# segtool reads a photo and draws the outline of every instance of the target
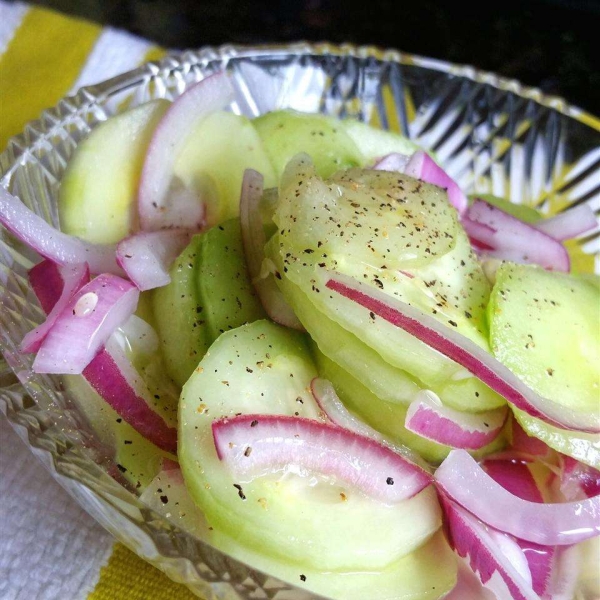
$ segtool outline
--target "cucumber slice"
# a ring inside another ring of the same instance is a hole
[[[216,226],[201,236],[201,243],[196,275],[197,297],[203,309],[202,313],[207,329],[209,343],[213,342],[222,333],[246,323],[267,317],[266,316],[248,275],[244,253],[239,218],[235,218]]]
[[[600,470],[600,434],[592,434],[565,430],[546,423],[517,409],[513,408],[513,412],[517,420],[526,433],[539,439],[555,450],[586,464]]]
[[[267,321],[258,321],[220,335],[183,389],[180,405],[179,458],[188,490],[212,526],[230,536],[237,542],[258,552],[301,566],[309,566],[321,570],[362,570],[381,569],[422,545],[440,526],[441,516],[435,493],[431,486],[413,498],[395,505],[385,505],[319,477],[298,476],[290,472],[257,478],[251,481],[237,481],[216,456],[211,427],[214,419],[238,413],[283,414],[317,418],[318,408],[311,395],[309,385],[316,372],[302,336]],[[243,500],[236,486],[243,485]]]
[[[323,353],[360,379],[371,392],[382,399],[391,402],[408,404],[420,389],[419,385],[405,372],[390,365],[379,355],[357,337],[329,318],[314,305],[303,291],[287,277],[282,277],[276,283],[312,339]],[[283,272],[280,255],[272,252],[267,252],[274,260],[279,272]],[[267,248],[271,246],[276,237],[268,243]]]
[[[152,291],[153,310],[166,368],[169,375],[179,386],[183,386],[210,345],[206,328],[204,324],[203,306],[197,297],[196,284],[196,267],[197,259],[201,252],[202,236],[197,234],[172,265],[170,272],[171,281],[168,285]]]
[[[355,144],[363,157],[363,164],[373,163],[379,158],[391,153],[398,153],[407,155],[411,155],[416,151],[420,149],[419,146],[407,138],[396,133],[375,128],[365,123],[348,119],[339,122],[345,131]]]
[[[365,571],[357,570],[342,572],[292,565],[285,561],[267,557],[237,543],[220,532],[213,532],[212,541],[221,550],[254,567],[311,592],[335,600],[430,600],[436,600],[442,597],[456,585],[457,569],[456,558],[441,532],[436,533],[428,542],[409,554],[393,562],[382,570]]]
[[[560,273],[553,273],[537,267],[504,263],[496,272],[496,281],[489,303],[490,337],[493,354],[529,386],[542,396],[571,409],[585,413],[594,413],[600,411],[600,309],[600,290],[583,278]]]
[[[255,119],[253,123],[258,132],[274,168],[277,178],[281,176],[290,160],[299,153],[305,153],[312,157],[318,173],[325,178],[338,170],[361,165],[364,160],[362,155],[340,121],[334,118],[315,114],[307,114],[289,110],[282,110],[268,113]]]
[[[110,450],[122,476],[133,486],[139,490],[145,489],[160,470],[161,462],[163,458],[175,459],[176,457],[160,449],[145,438],[118,415],[96,392],[81,375],[65,375],[62,379],[66,389],[71,393],[75,403],[86,419],[102,443]]]
[[[196,190],[199,196],[208,201],[206,207],[208,225],[214,225],[239,214],[239,202],[244,169],[255,169],[263,175],[266,188],[276,186],[276,180],[271,163],[253,123],[246,117],[225,112],[217,112],[203,119],[191,134],[189,140],[174,164],[174,175],[179,178],[185,187]]]
[[[431,540],[413,552],[390,565],[382,571],[325,572],[310,567],[291,565],[287,562],[263,555],[235,541],[228,535],[209,527],[203,514],[194,504],[181,479],[181,472],[177,469],[159,472],[139,498],[151,508],[178,526],[209,542],[227,554],[264,572],[314,593],[341,600],[410,600],[435,600],[455,586],[456,574],[456,560],[441,531],[436,533]]]
[[[373,319],[368,312],[354,303],[331,293],[323,293],[320,272],[327,268],[347,274],[374,285],[435,317],[489,350],[486,310],[490,287],[465,234],[457,225],[455,212],[435,190],[414,179],[391,173],[355,169],[335,175],[329,183],[316,177],[307,158],[297,157],[288,167],[282,179],[282,195],[274,217],[280,231],[267,248],[267,254],[279,266],[280,274],[296,286],[288,288],[287,301],[295,306],[294,294],[297,289],[322,313],[373,350],[390,366],[422,381],[424,386],[439,392],[445,403],[460,410],[475,411],[488,410],[505,404],[503,399],[455,363],[433,351],[424,344],[380,319]],[[381,199],[389,207],[395,207],[387,215],[396,219],[394,227],[387,227],[380,216]],[[381,399],[391,399],[382,390],[369,386]],[[316,325],[306,325],[312,335],[319,335]],[[425,224],[425,212],[437,218]],[[349,222],[355,223],[357,230],[348,227]],[[358,376],[365,379],[364,368]],[[331,351],[324,352],[333,358]]]
[[[354,376],[350,374],[320,351],[315,344],[313,352],[320,376],[332,382],[340,398],[347,407],[375,429],[397,443],[407,446],[418,453],[431,463],[440,464],[453,448],[423,438],[407,430],[404,425],[408,407],[400,404],[384,401],[373,394]],[[487,446],[475,452],[471,452],[472,456],[481,457],[496,451],[505,446],[506,440],[505,434],[501,434],[497,439]]]
[[[265,314],[249,279],[243,251],[239,219],[235,218],[225,222],[195,237],[171,268],[171,283],[154,291],[154,312],[168,373],[180,387],[187,381],[210,345],[220,334],[248,322],[263,318]]]
[[[531,207],[525,205],[512,203],[508,200],[489,194],[481,194],[468,197],[471,200],[480,199],[527,223],[534,223],[541,220],[543,216],[539,211]]]
[[[105,244],[114,243],[131,234],[135,227],[137,212],[136,198],[138,183],[146,151],[153,131],[169,105],[166,100],[154,100],[110,118],[95,129],[77,148],[66,169],[59,191],[59,215],[62,230],[91,242]]]

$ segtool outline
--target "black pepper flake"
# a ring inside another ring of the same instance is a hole
[[[234,485],[232,486],[238,490],[238,495],[242,500],[246,500],[246,497],[244,493],[243,492],[242,486],[238,484],[233,484]]]
[[[251,373],[253,373],[253,370],[251,368],[247,367],[246,368],[246,372]]]
[[[160,499],[163,504],[167,504],[168,502],[168,497],[166,495],[162,495],[161,494]]]
[[[127,472],[127,468],[120,464],[117,464],[117,467],[122,473],[126,473]]]
[[[453,320],[449,320],[448,323],[454,327],[457,327],[457,323],[454,321]]]
[[[307,581],[306,580],[306,576],[303,574],[300,575],[300,580],[303,582]]]
[[[381,289],[383,289],[384,286],[382,282],[378,278],[374,278],[374,283]]]
[[[394,485],[394,479],[392,477],[388,477],[386,480],[387,485]]]
[[[258,425],[258,419],[257,421],[256,419],[252,421],[250,425],[252,427],[256,427],[254,426]]]
[[[371,319],[374,320],[375,320],[375,313],[371,311],[369,314]]]
[[[249,457],[252,451],[252,449],[249,445],[245,450],[244,452],[244,456],[247,457]]]

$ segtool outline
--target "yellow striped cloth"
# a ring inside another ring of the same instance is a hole
[[[53,106],[64,96],[81,86],[98,82],[161,56],[163,51],[149,42],[123,32],[20,3],[9,3],[0,0],[0,149],[4,148],[10,137],[21,132],[27,122],[38,117],[45,108]],[[88,576],[98,582],[88,598],[92,600],[184,600],[195,598],[185,587],[171,581],[161,572],[139,558],[120,544],[116,543],[106,565],[93,565]],[[39,526],[44,528],[44,514],[38,514]],[[49,543],[55,543],[56,539],[50,536]]]

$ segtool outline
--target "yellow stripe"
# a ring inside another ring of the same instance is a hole
[[[106,566],[102,567],[99,581],[94,590],[88,596],[87,600],[199,600],[187,588],[170,580],[166,575],[148,563],[144,561],[121,544],[116,544]]]
[[[144,62],[157,61],[161,59],[166,55],[166,51],[162,48],[157,46],[152,46],[147,52],[144,58]]]
[[[0,58],[0,150],[4,148],[10,136],[21,132],[27,122],[38,117],[43,110],[56,104],[69,90],[75,81],[101,31],[101,27],[87,22],[62,16],[54,12],[33,7],[28,12],[4,54]]]

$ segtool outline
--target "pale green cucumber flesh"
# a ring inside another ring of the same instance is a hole
[[[540,395],[572,410],[583,413],[597,413],[600,408],[600,290],[583,278],[561,273],[553,273],[537,267],[504,263],[498,270],[489,305],[490,334],[491,346],[495,357]]]
[[[179,386],[183,386],[208,348],[210,343],[204,322],[203,307],[199,302],[196,289],[196,268],[198,257],[201,251],[202,235],[196,235],[170,268],[171,282],[166,286],[154,290],[152,295],[153,310],[167,372]]]
[[[322,115],[301,113],[289,110],[273,111],[257,118],[253,122],[261,138],[266,151],[273,165],[277,179],[281,176],[288,162],[299,153],[306,153],[312,158],[320,175],[326,177],[339,170],[363,164],[363,156],[338,119]]]
[[[174,177],[178,179],[184,187],[195,190],[199,197],[206,201],[207,222],[211,226],[238,215],[242,180],[245,169],[254,169],[263,175],[265,188],[276,186],[276,180],[270,161],[255,127],[255,121],[251,121],[246,117],[225,112],[216,112],[203,119],[190,134],[186,144],[174,165]]]
[[[154,100],[110,118],[92,131],[88,137],[79,144],[64,174],[59,191],[59,211],[61,230],[94,243],[115,243],[134,232],[137,221],[137,188],[147,148],[154,130],[169,104],[166,100]]]
[[[179,419],[179,456],[187,487],[213,527],[258,552],[285,560],[292,564],[310,566],[324,570],[381,569],[420,546],[439,528],[441,515],[433,490],[428,488],[413,498],[394,505],[385,505],[348,488],[343,482],[334,482],[319,478],[311,486],[306,477],[279,473],[239,482],[216,456],[211,428],[214,419],[239,413],[296,415],[317,418],[319,410],[311,395],[309,385],[316,372],[302,335],[265,321],[257,321],[219,336],[182,391]],[[234,484],[243,486],[243,500]]]

